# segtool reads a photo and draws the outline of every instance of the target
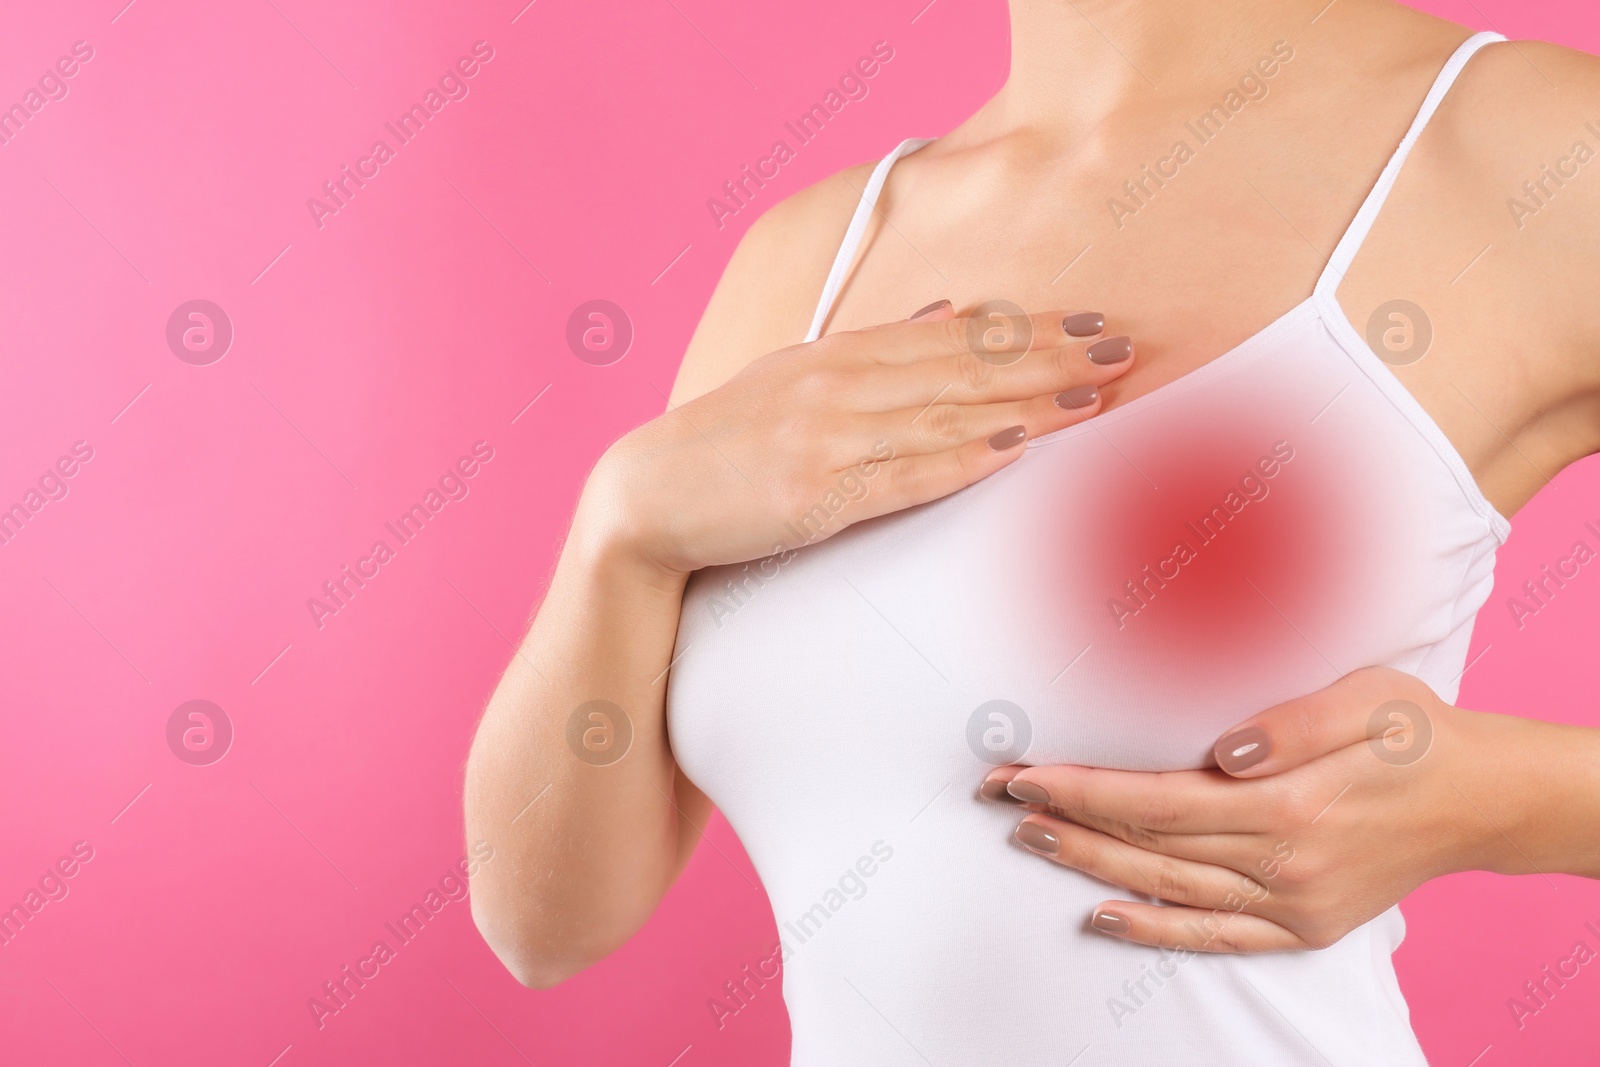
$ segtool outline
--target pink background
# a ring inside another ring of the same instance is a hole
[[[761,207],[836,170],[954,125],[1002,83],[1008,46],[1001,2],[752,3],[700,0],[603,5],[507,0],[423,4],[68,0],[8,9],[0,37],[0,103],[20,98],[79,39],[95,54],[0,152],[1,507],[19,501],[78,440],[94,455],[0,552],[4,748],[0,750],[0,906],[18,902],[81,840],[94,854],[0,954],[0,1057],[9,1063],[121,1064],[782,1064],[788,1025],[775,987],[718,1029],[706,1001],[774,941],[771,914],[737,843],[721,821],[659,913],[621,953],[552,992],[518,987],[475,934],[465,902],[450,902],[320,1029],[306,1002],[353,964],[462,857],[461,765],[478,712],[540,592],[586,469],[613,438],[660,411],[685,343],[737,238]],[[1505,1001],[1600,923],[1600,885],[1562,878],[1460,876],[1427,885],[1405,904],[1411,932],[1398,960],[1422,1041],[1438,1064],[1592,1063],[1600,974],[1589,966],[1519,1031]],[[1598,725],[1600,574],[1586,571],[1518,632],[1504,599],[1600,520],[1600,466],[1573,469],[1519,516],[1464,684],[1463,705]],[[704,203],[880,39],[896,52],[869,87],[743,211],[718,230]],[[305,603],[369,546],[479,440],[494,450],[468,487],[319,629]],[[305,202],[386,134],[384,128],[481,39],[495,51],[452,102],[319,229]],[[1465,0],[1427,6],[1460,22],[1600,51],[1600,21],[1592,4]],[[575,359],[563,339],[571,310],[594,297],[620,303],[637,329],[626,358],[602,368]],[[199,297],[223,307],[236,335],[221,361],[198,367],[175,358],[164,333],[174,308]],[[226,757],[206,767],[182,763],[167,746],[168,716],[193,698],[219,704],[236,732]]]

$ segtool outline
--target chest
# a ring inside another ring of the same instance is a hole
[[[1130,372],[1104,390],[1107,411],[1178,379],[1250,337],[1308,296],[1375,176],[1366,138],[1353,138],[1336,153],[1285,153],[1247,129],[1163,180],[1164,169],[1137,163],[1158,142],[1133,140],[1085,167],[997,176],[974,183],[947,165],[920,165],[915,153],[898,162],[826,329],[831,332],[894,319],[941,296],[963,310],[1000,297],[1030,312],[1053,308],[1103,311],[1107,333],[1133,336],[1140,356]],[[1414,154],[1388,207],[1340,283],[1339,299],[1353,325],[1478,474],[1487,479],[1504,442],[1485,421],[1514,426],[1549,399],[1500,379],[1509,356],[1525,361],[1535,356],[1496,324],[1478,289],[1451,284],[1480,251],[1484,204],[1446,175],[1449,161],[1424,145]],[[1476,263],[1514,294],[1517,263]],[[1487,377],[1496,379],[1469,405],[1458,387]]]
[[[1308,313],[1283,322],[1250,346],[1096,421],[1035,441],[1017,464],[944,500],[859,525],[783,559],[698,573],[686,595],[667,707],[674,751],[686,772],[731,816],[774,817],[803,795],[811,818],[852,794],[840,781],[871,780],[887,756],[932,784],[981,775],[985,763],[1062,761],[1142,770],[1200,766],[1221,730],[1276,702],[1321,688],[1357,667],[1384,663],[1421,673],[1448,690],[1493,562],[1484,523],[1430,443],[1332,339],[1318,318]]]

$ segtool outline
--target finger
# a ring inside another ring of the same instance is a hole
[[[1008,794],[1025,803],[1040,805],[1062,812],[1080,812],[1162,833],[1250,833],[1271,830],[1270,813],[1257,790],[1213,770],[1157,772],[1123,771],[1073,765],[1047,765],[1020,769],[1008,778]]]
[[[1221,770],[1236,777],[1255,778],[1279,773],[1345,747],[1371,741],[1380,752],[1400,756],[1389,762],[1409,762],[1423,753],[1432,736],[1432,710],[1442,703],[1423,681],[1397,671],[1376,667],[1351,673],[1321,691],[1279,704],[1238,724],[1219,739],[1212,752]]]
[[[1209,864],[1250,875],[1258,867],[1264,871],[1275,871],[1271,839],[1267,834],[1244,832],[1169,833],[1151,830],[1126,822],[1098,816],[1079,810],[1050,808],[1042,809],[1034,805],[1023,805],[1029,811],[1039,811],[1152,853]]]
[[[1269,889],[1253,879],[1222,866],[1151,852],[1099,832],[1043,814],[1030,814],[1016,827],[1015,840],[1037,854],[1117,886],[1174,903],[1198,907],[1240,910],[1268,899]]]
[[[889,411],[904,408],[921,409],[931,404],[972,404],[1017,401],[1081,386],[1103,386],[1129,372],[1136,359],[1134,341],[1125,337],[1112,337],[1089,344],[1067,343],[1029,350],[1002,364],[968,353],[885,368],[859,376],[863,386],[858,404],[869,410]]]
[[[947,496],[986,477],[1021,457],[1028,434],[1024,425],[1014,424],[986,437],[978,437],[942,451],[899,456],[876,462],[872,473],[873,491],[860,499],[857,521],[898,511]]]
[[[996,768],[989,773],[979,787],[979,797],[987,801],[1014,804],[1014,805],[1023,803],[1007,791],[1007,785],[1011,779],[1025,768],[1020,765],[1008,765]]]
[[[837,346],[848,346],[863,358],[882,365],[905,365],[941,358],[971,356],[998,367],[1015,361],[1021,354],[1033,350],[1091,341],[1103,331],[1104,316],[1096,312],[1049,311],[1035,314],[995,315],[931,315],[924,320],[893,324],[868,334],[864,331],[845,331],[829,337]]]
[[[989,404],[933,404],[916,411],[910,409],[857,416],[864,421],[866,439],[891,441],[897,455],[919,455],[948,449],[970,440],[990,437],[1009,426],[1022,425],[1029,439],[1083,422],[1101,409],[1102,399],[1098,386],[1078,384],[1048,395],[1030,397],[1026,400]]]
[[[907,319],[901,321],[912,323],[928,321],[938,321],[954,317],[954,307],[948,299],[943,299],[933,302],[915,312]],[[876,330],[899,323],[886,323],[870,325],[860,328],[864,331]]]
[[[1095,816],[1080,811],[1049,809],[1044,813],[1149,852],[1211,865],[1248,874],[1258,865],[1264,870],[1272,869],[1270,839],[1267,835],[1252,833],[1166,833],[1148,830],[1128,823]],[[1039,809],[1027,805],[1030,811]]]
[[[1107,901],[1094,911],[1090,924],[1095,930],[1129,941],[1153,947],[1213,953],[1255,953],[1308,949],[1312,947],[1297,935],[1270,920],[1244,912],[1176,906],[1160,906],[1122,901]]]

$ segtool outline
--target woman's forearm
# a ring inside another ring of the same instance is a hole
[[[797,525],[849,478],[873,478],[871,494],[852,495],[818,535],[830,536],[845,526],[945,497],[1017,460],[1027,440],[1089,419],[1101,403],[1098,390],[1133,365],[1131,341],[1114,339],[1122,357],[1105,363],[1089,355],[1104,318],[1055,311],[1028,317],[1026,328],[973,339],[975,330],[942,300],[910,320],[769,352],[717,387],[640,426],[607,451],[586,486],[569,537],[533,626],[490,701],[468,760],[465,803],[468,834],[493,844],[497,858],[473,877],[473,914],[486,940],[518,978],[531,985],[553,985],[615,949],[646,921],[688,856],[709,812],[709,801],[675,768],[665,730],[665,688],[688,573],[792,549]],[[712,352],[723,346],[714,329],[696,341]]]
[[[465,807],[469,839],[490,841],[498,860],[481,868],[472,881],[473,915],[486,940],[521,982],[542,987],[557,983],[618,947],[644,922],[665,893],[680,866],[680,822],[704,821],[706,804],[696,790],[677,797],[664,720],[664,693],[685,579],[645,561],[612,532],[604,503],[581,505],[535,621],[492,697],[477,733],[467,765]]]
[[[1563,873],[1600,879],[1600,729],[1539,721],[1504,715],[1466,712],[1464,729],[1474,735],[1472,748],[1482,768],[1475,781],[1461,781],[1458,787],[1473,809],[1462,817],[1480,821],[1487,859],[1478,866],[1504,874]]]

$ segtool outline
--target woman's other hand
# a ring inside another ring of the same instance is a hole
[[[849,524],[945,496],[1002,468],[1022,454],[1024,440],[1078,423],[1100,409],[1099,387],[1128,371],[1134,346],[1127,337],[1103,338],[1104,318],[1096,312],[960,317],[942,300],[904,322],[836,334],[759,357],[724,384],[662,415],[622,438],[603,457],[585,490],[581,510],[643,558],[672,574],[758,558],[833,535]]]
[[[1327,947],[1395,904],[1424,881],[1450,872],[1479,869],[1511,874],[1600,872],[1600,848],[1591,824],[1600,796],[1596,730],[1452,708],[1420,680],[1396,670],[1373,668],[1351,673],[1323,691],[1273,707],[1226,732],[1213,750],[1219,769],[1150,773],[1068,766],[1000,767],[983,783],[982,796],[1028,807],[1015,838],[1037,853],[1110,883],[1170,902],[1170,906],[1107,899],[1085,918],[1099,931],[1143,944],[1195,951],[1256,952]]]

